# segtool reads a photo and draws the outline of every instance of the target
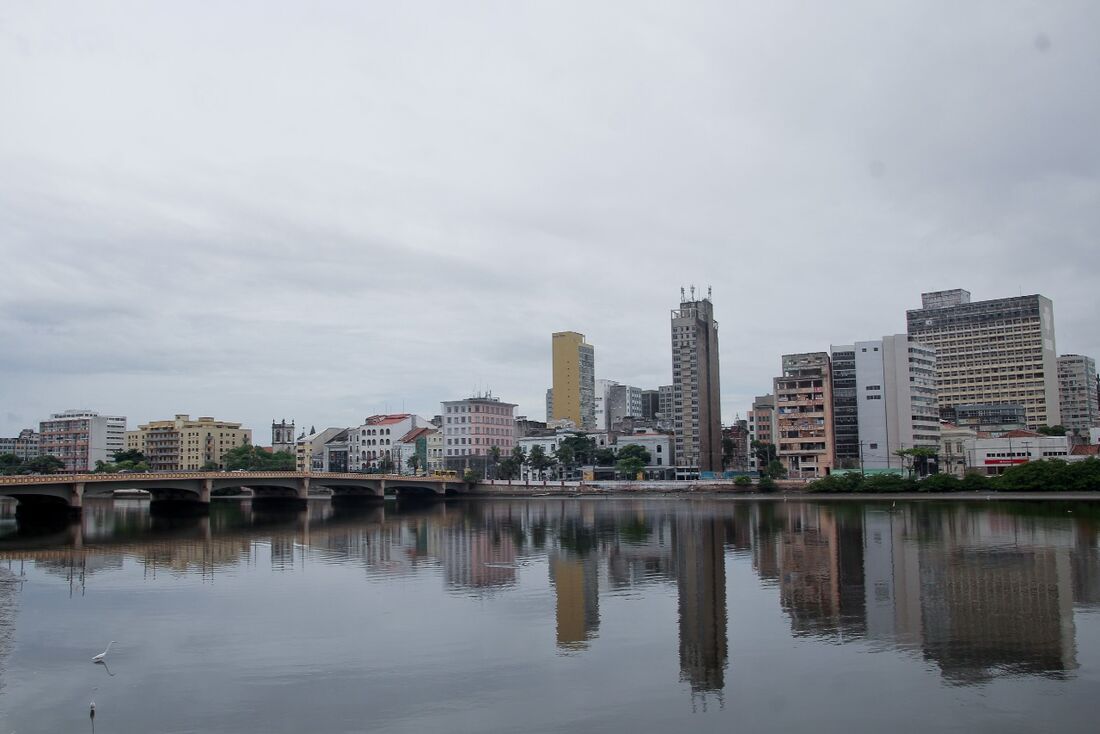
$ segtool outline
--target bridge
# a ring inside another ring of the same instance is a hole
[[[461,492],[467,485],[458,479],[446,477],[280,471],[234,472],[181,472],[114,474],[23,475],[0,477],[0,495],[16,499],[19,503],[18,511],[40,511],[67,510],[72,514],[80,514],[85,497],[110,496],[117,490],[143,490],[149,492],[154,502],[164,505],[170,503],[208,506],[213,493],[224,490],[250,489],[255,499],[272,499],[304,504],[311,490],[328,489],[336,499],[351,498],[382,501],[387,493],[402,497],[440,497]]]

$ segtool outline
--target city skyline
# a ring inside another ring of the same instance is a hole
[[[40,417],[31,419],[23,425],[17,425],[20,421],[11,419],[16,415],[11,410],[0,414],[0,435],[17,435],[19,431],[28,428],[37,428],[39,422],[54,413],[70,410],[82,411],[89,410],[103,414],[111,413],[124,416],[130,426],[157,420],[165,414],[177,412],[175,408],[170,406],[155,406],[147,409],[149,416],[135,417],[123,411],[112,411],[110,407],[104,408],[96,406],[90,408],[82,403],[78,406],[70,405],[62,407],[45,401],[51,407]],[[499,393],[488,385],[468,390],[465,394],[460,388],[452,397],[444,397],[435,402],[427,402],[425,409],[409,408],[409,402],[399,400],[399,406],[395,409],[396,398],[385,399],[380,403],[382,407],[377,410],[363,412],[363,416],[355,417],[359,414],[345,405],[337,406],[341,416],[348,415],[353,423],[361,421],[364,416],[399,412],[428,416],[435,415],[441,404],[450,400],[476,397],[484,391],[494,393]],[[733,405],[728,404],[729,393],[723,390],[721,406],[721,424],[725,426],[733,424],[736,418],[746,419],[754,398],[751,394],[745,403],[740,402],[742,396],[739,391],[736,397],[740,401]],[[541,398],[526,404],[518,403],[515,415],[537,419],[541,412],[545,412],[546,394],[544,390]],[[285,415],[297,422],[303,432],[307,424],[336,424],[335,420],[312,413],[307,410],[307,414],[314,417],[304,420],[289,413]],[[209,396],[203,404],[213,406],[212,410],[191,412],[206,414],[223,412],[218,406],[223,403],[214,395],[212,400]],[[260,426],[260,436],[264,435],[263,428],[269,422],[276,419],[270,417],[266,419],[261,418],[253,424],[247,419],[241,420],[242,425],[252,428]],[[553,359],[545,359],[550,377],[547,381],[548,384],[552,383],[553,367]],[[761,388],[765,393],[772,388],[773,374]],[[610,380],[597,365],[595,374],[602,380]],[[1080,354],[1064,352],[1060,347],[1057,351],[1059,356],[1078,356]],[[665,383],[660,381],[654,385],[646,385],[642,389],[656,389]],[[844,332],[846,327],[841,324],[836,324],[833,329],[838,332]],[[260,446],[270,442],[263,438],[257,438],[255,442]],[[717,304],[713,304],[713,310],[716,315],[720,313],[722,308]],[[999,296],[991,296],[987,299],[983,298],[974,300],[995,300]],[[1057,299],[1050,299],[1054,304],[1057,315]],[[672,382],[671,369],[667,381]],[[831,348],[826,339],[826,351]],[[501,374],[507,374],[508,370],[503,368]],[[1059,320],[1056,315],[1054,320],[1056,326]],[[778,359],[780,355],[773,355],[773,359]],[[1045,294],[1037,293],[1032,295],[1042,296]],[[820,341],[809,342],[817,345]],[[743,358],[743,353],[736,356]],[[1085,358],[1091,358],[1086,353]],[[617,378],[611,381],[619,382]],[[256,414],[262,416],[262,412]]]
[[[1100,153],[1092,143],[1100,108],[1082,70],[1094,63],[1100,8],[1087,4],[1001,13],[994,25],[981,7],[866,7],[861,11],[710,6],[696,14],[658,7],[624,13],[611,7],[437,8],[426,16],[398,7],[380,23],[370,8],[335,3],[323,18],[301,8],[272,7],[261,22],[248,9],[227,9],[215,30],[199,10],[184,5],[122,9],[35,4],[11,9],[0,37],[0,63],[21,72],[0,78],[0,97],[13,112],[0,120],[0,249],[11,278],[0,298],[1,435],[13,435],[59,409],[89,409],[142,423],[176,412],[225,415],[256,428],[284,415],[306,423],[348,425],[383,412],[433,413],[438,403],[490,388],[529,416],[540,416],[550,375],[544,335],[574,328],[600,348],[597,376],[647,388],[668,384],[667,306],[681,286],[714,287],[715,318],[723,325],[722,420],[726,425],[771,383],[777,357],[904,331],[905,311],[919,307],[921,292],[967,287],[980,300],[1039,292],[1054,301],[1059,354],[1100,355],[1093,252],[1100,225]],[[812,302],[780,295],[793,268],[823,284]],[[289,53],[306,33],[316,54]],[[954,107],[931,125],[926,112]]]

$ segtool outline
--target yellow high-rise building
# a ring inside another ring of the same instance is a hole
[[[173,420],[155,421],[139,426],[138,430],[126,432],[127,448],[142,451],[150,468],[155,471],[188,471],[201,469],[208,461],[223,467],[223,456],[229,450],[251,442],[251,429],[242,429],[240,423],[217,420],[211,417],[202,417],[192,420],[188,414],[177,414]]]
[[[595,427],[595,398],[594,347],[586,343],[584,334],[569,331],[552,333],[553,392],[551,420],[571,420],[577,427],[590,428]]]

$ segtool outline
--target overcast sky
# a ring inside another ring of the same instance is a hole
[[[300,426],[352,425],[382,410],[437,414],[440,402],[487,389],[542,419],[553,330],[580,330],[595,345],[597,376],[648,387],[671,382],[669,316],[683,286],[711,287],[720,329],[724,420],[729,422],[770,386],[782,355],[905,331],[905,309],[919,307],[921,291],[964,287],[980,299],[1039,292],[1054,300],[1059,353],[1099,355],[1100,151],[1100,2],[590,2],[95,2],[0,0],[0,432],[7,436],[61,409],[82,408],[129,416],[130,424],[186,413],[244,421],[267,444],[271,418],[295,418]]]

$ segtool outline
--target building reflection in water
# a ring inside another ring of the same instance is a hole
[[[693,693],[722,692],[728,652],[726,589],[724,551],[725,532],[721,517],[712,511],[692,506],[677,514],[673,527],[674,571],[678,592],[679,642],[681,678],[689,684]]]
[[[557,651],[585,654],[601,631],[601,593],[621,595],[656,585],[676,589],[680,677],[694,695],[721,694],[725,686],[729,658],[726,561],[750,563],[766,594],[773,591],[794,635],[836,642],[860,641],[874,649],[897,649],[935,664],[948,684],[978,684],[999,676],[1064,677],[1077,668],[1073,607],[1100,605],[1100,553],[1096,520],[1030,505],[909,504],[687,501],[587,501],[561,499],[445,504],[417,508],[336,510],[326,503],[311,503],[308,513],[260,513],[247,502],[219,504],[209,518],[155,519],[139,504],[88,502],[83,523],[36,530],[0,528],[0,559],[26,559],[54,574],[66,575],[74,589],[136,557],[153,577],[160,569],[212,578],[223,569],[268,555],[273,568],[293,572],[308,562],[360,566],[370,580],[382,581],[427,570],[441,575],[447,592],[477,596],[510,593],[534,567],[550,576]],[[4,645],[2,616],[13,605],[7,580],[0,580],[0,647]]]

